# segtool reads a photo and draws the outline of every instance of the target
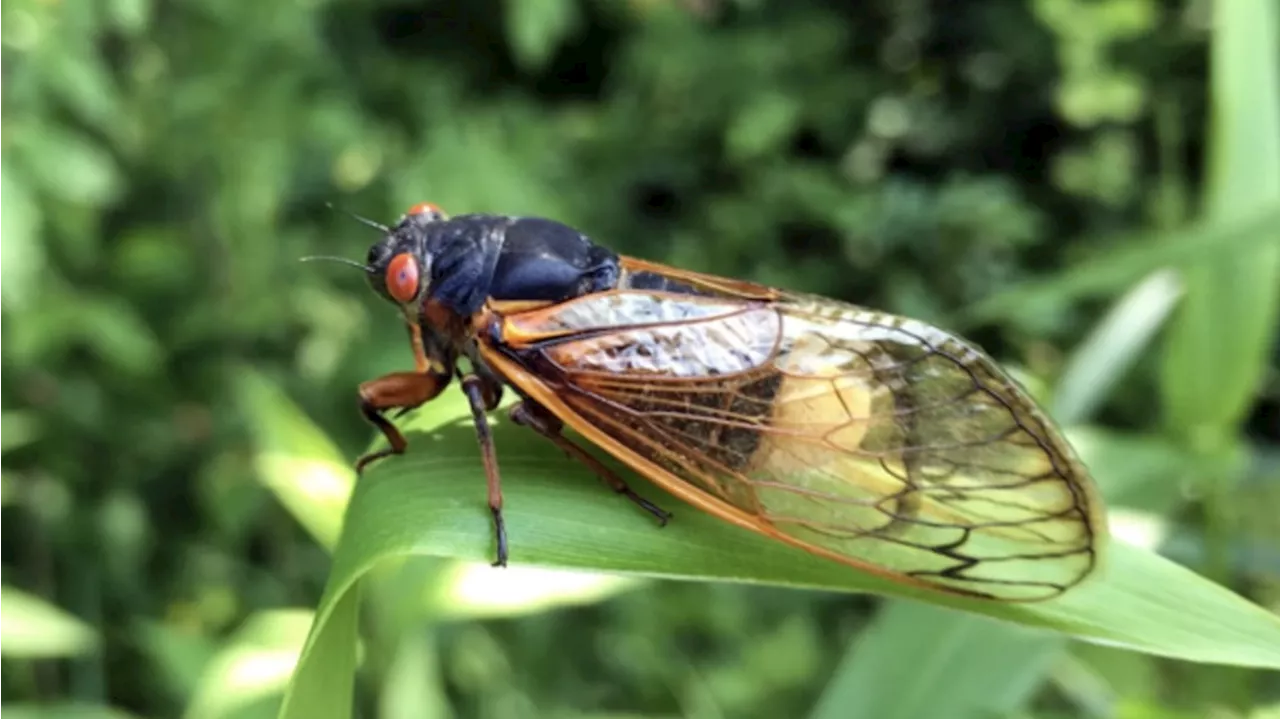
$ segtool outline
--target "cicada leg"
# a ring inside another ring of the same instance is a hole
[[[528,427],[552,442],[569,456],[584,464],[613,490],[622,495],[652,515],[664,526],[673,516],[634,492],[624,480],[589,453],[569,439],[563,436],[563,423],[542,406],[530,400],[524,400],[510,409],[509,417],[516,424]]]
[[[389,443],[388,448],[368,453],[358,459],[354,467],[359,475],[370,462],[389,456],[403,454],[408,444],[402,434],[383,413],[397,408],[403,412],[417,407],[435,398],[449,383],[451,375],[444,373],[422,372],[394,372],[361,384],[359,390],[361,412],[366,419],[380,430]]]
[[[388,448],[363,455],[355,463],[358,476],[368,464],[379,459],[404,453],[408,442],[385,414],[388,410],[400,410],[394,414],[397,417],[435,398],[446,388],[453,376],[453,355],[447,352],[439,353],[434,362],[427,356],[421,324],[409,321],[406,325],[415,359],[416,372],[394,372],[363,383],[359,387],[360,409],[364,417],[382,432],[389,444]]]
[[[486,476],[489,506],[493,519],[498,558],[491,565],[506,567],[508,558],[508,543],[502,511],[503,501],[495,448],[487,418],[487,412],[495,408],[501,400],[501,385],[495,381],[476,374],[468,374],[461,378],[462,388],[468,399]]]

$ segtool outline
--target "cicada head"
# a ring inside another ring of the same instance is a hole
[[[394,227],[387,228],[384,237],[369,248],[366,260],[367,278],[374,291],[389,301],[404,307],[419,301],[426,290],[430,276],[432,263],[431,226],[445,220],[446,216],[435,204],[419,203],[409,209]]]

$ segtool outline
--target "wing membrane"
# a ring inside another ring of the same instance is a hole
[[[820,298],[779,294],[769,301],[653,291],[619,291],[594,295],[506,319],[510,343],[502,353],[508,374],[526,372],[554,390],[534,395],[566,421],[627,462],[666,472],[668,489],[740,524],[848,563],[910,577],[945,590],[1006,600],[1034,600],[1055,597],[1083,579],[1094,567],[1105,527],[1090,480],[1069,447],[1028,396],[984,354],[955,337],[926,324]]]

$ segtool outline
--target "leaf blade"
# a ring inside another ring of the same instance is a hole
[[[503,472],[506,518],[512,547],[512,564],[589,569],[650,577],[770,584],[847,591],[867,591],[912,598],[1032,626],[1051,628],[1080,638],[1191,661],[1280,668],[1280,620],[1231,592],[1169,561],[1121,542],[1113,542],[1100,576],[1054,602],[1006,605],[920,591],[847,568],[731,526],[652,490],[647,491],[677,515],[668,528],[657,529],[651,518],[596,486],[597,480],[530,434],[504,423],[494,428]],[[447,413],[435,412],[434,423],[419,422],[409,434],[409,454],[373,466],[356,486],[325,601],[330,603],[382,559],[416,553],[487,562],[493,550],[492,532],[484,496],[484,481],[471,430],[466,421],[449,421]],[[466,420],[460,402],[451,399],[452,420]]]
[[[887,605],[850,648],[810,719],[908,719],[933,715],[940,697],[946,697],[946,716],[955,719],[1006,715],[1020,707],[1066,643],[1062,638],[912,602],[898,602]]]
[[[1167,335],[1161,375],[1166,418],[1172,430],[1186,439],[1218,449],[1232,429],[1241,422],[1262,382],[1280,314],[1280,228],[1280,223],[1258,229],[1255,244],[1206,256],[1183,268],[1187,292]],[[1212,113],[1206,214],[1217,221],[1233,222],[1280,201],[1280,58],[1275,4],[1230,0],[1216,4],[1211,64]]]
[[[1214,253],[1242,252],[1263,246],[1270,241],[1266,233],[1280,225],[1280,202],[1274,202],[1233,220],[1202,221],[1177,230],[1115,238],[1106,244],[1116,248],[1092,257],[1049,278],[1019,284],[963,309],[957,320],[968,326],[1016,317],[1031,308],[1078,299],[1113,295],[1127,288],[1146,274],[1168,267],[1198,261]]]
[[[5,658],[36,659],[80,656],[96,651],[100,642],[98,634],[90,625],[59,607],[41,598],[10,586],[0,584],[0,647]]]

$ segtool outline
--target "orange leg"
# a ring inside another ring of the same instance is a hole
[[[515,423],[532,429],[552,442],[570,457],[584,464],[612,489],[617,493],[622,495],[655,517],[663,527],[673,515],[635,493],[624,480],[589,453],[563,435],[563,423],[539,404],[526,400],[512,407],[509,413],[510,419]]]
[[[401,414],[433,399],[448,385],[452,375],[428,371],[391,373],[360,385],[360,405],[363,415],[383,433],[389,444],[388,448],[368,453],[357,460],[356,469],[359,474],[369,463],[385,457],[404,453],[408,444],[403,435],[385,415],[388,410],[399,409]],[[487,481],[489,506],[493,517],[497,546],[497,558],[493,566],[507,566],[508,544],[502,510],[502,497],[495,449],[486,413],[496,407],[501,398],[501,386],[476,375],[466,375],[461,378],[462,390],[469,400]]]
[[[404,436],[384,414],[388,410],[399,409],[401,414],[433,399],[446,387],[452,377],[448,374],[437,374],[429,372],[395,372],[361,384],[359,390],[361,412],[367,420],[380,430],[389,442],[388,448],[368,453],[357,460],[355,467],[359,475],[369,463],[388,456],[402,454],[408,446]]]

